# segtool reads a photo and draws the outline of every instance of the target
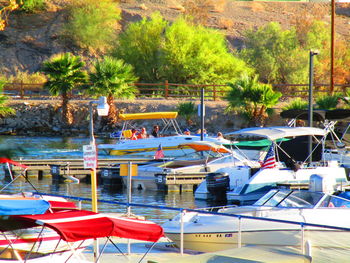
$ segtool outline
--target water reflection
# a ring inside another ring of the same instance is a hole
[[[1,143],[15,147],[19,146],[25,149],[26,153],[18,155],[22,158],[36,158],[40,159],[59,158],[73,159],[74,158],[82,158],[82,146],[89,143],[89,139],[84,137],[80,138],[42,137],[2,136],[3,142]],[[196,200],[192,192],[177,193],[173,192],[166,193],[162,192],[137,190],[132,190],[132,203],[158,206],[162,206],[182,208],[191,208],[206,207],[212,205],[205,202]],[[91,198],[91,185],[83,182],[76,184],[69,183],[53,184],[51,176],[45,175],[41,181],[34,177],[29,179],[39,192],[50,194],[88,198]],[[148,219],[161,223],[172,217],[178,212],[169,210],[162,210],[154,208],[136,207],[132,207],[132,213],[145,216]],[[127,195],[125,189],[119,189],[98,185],[98,199],[106,201],[127,202]],[[6,193],[12,194],[22,191],[33,191],[32,186],[20,178],[6,189]],[[121,205],[99,202],[98,207],[99,212],[113,212],[124,213],[127,207]],[[85,201],[81,204],[83,209],[91,210],[91,206],[90,202]],[[100,157],[104,158],[109,157],[100,152]],[[102,139],[97,139],[97,143],[102,142]],[[0,174],[1,178],[5,177]]]

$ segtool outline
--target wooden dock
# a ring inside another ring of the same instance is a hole
[[[40,180],[42,176],[73,176],[79,178],[81,178],[91,174],[90,169],[85,169],[84,166],[83,159],[23,159],[21,160],[15,160],[18,162],[27,166],[26,176],[31,177],[38,177]],[[132,162],[134,164],[138,164],[147,163],[153,159],[147,158],[128,159],[122,158],[107,158],[105,159],[98,159],[97,173],[100,173],[101,169],[106,168],[117,166],[120,164]],[[10,165],[13,174],[17,174],[23,171],[21,167],[14,166]],[[4,169],[6,174],[7,169],[5,164]]]
[[[210,172],[199,172],[195,173],[189,173],[169,174],[163,173],[155,175],[156,178],[155,178],[157,185],[158,190],[172,192],[190,192],[194,191],[195,187],[199,185],[204,179],[205,181],[206,175]]]

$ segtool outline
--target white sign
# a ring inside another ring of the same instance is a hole
[[[94,145],[84,145],[83,148],[83,152],[84,168],[87,169],[96,169],[97,167],[97,155],[96,146]]]

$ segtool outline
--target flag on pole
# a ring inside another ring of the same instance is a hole
[[[154,156],[154,159],[159,159],[164,158],[164,153],[162,149],[161,144],[159,144],[159,146]]]
[[[261,166],[261,168],[267,169],[276,167],[275,153],[274,148],[274,143],[272,143],[269,149]]]

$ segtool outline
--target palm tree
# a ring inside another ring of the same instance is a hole
[[[253,77],[249,77],[248,75],[244,75],[234,83],[230,83],[228,84],[231,88],[227,97],[225,98],[228,100],[229,104],[226,110],[227,112],[236,110],[243,114],[252,124],[260,126],[264,124],[266,119],[268,116],[269,109],[273,106],[277,104],[279,99],[283,95],[279,92],[273,91],[271,85],[259,83],[257,75]]]
[[[73,123],[73,116],[70,110],[69,99],[70,101],[72,90],[75,88],[80,86],[85,83],[87,79],[87,75],[82,69],[85,64],[81,60],[79,56],[75,56],[70,53],[65,53],[54,57],[49,60],[43,63],[42,72],[48,77],[48,81],[46,82],[44,87],[48,89],[50,93],[54,96],[62,96],[62,117],[64,122],[69,125]]]
[[[107,102],[110,106],[108,116],[107,116],[109,124],[115,124],[118,120],[118,111],[116,106],[114,102],[115,98],[122,99],[134,99],[137,92],[137,88],[133,85],[138,79],[133,72],[133,67],[120,59],[115,59],[111,57],[104,57],[104,60],[99,60],[94,63],[94,67],[93,71],[89,74],[90,78],[91,86],[88,91],[90,93],[96,95],[103,96],[107,96]]]
[[[195,115],[197,112],[197,110],[194,103],[192,102],[185,102],[183,103],[179,103],[177,107],[177,110],[180,116],[182,116],[186,119],[187,125],[191,126],[193,124],[193,120],[192,119]]]

